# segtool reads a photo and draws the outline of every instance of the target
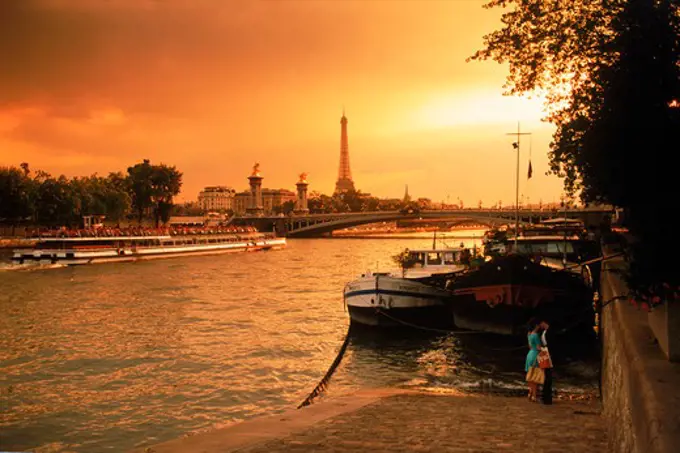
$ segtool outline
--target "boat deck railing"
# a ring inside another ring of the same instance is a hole
[[[173,227],[151,228],[138,227],[116,228],[103,227],[94,229],[67,229],[67,228],[33,231],[26,237],[34,239],[62,238],[66,239],[71,238],[114,238],[129,237],[192,236],[221,235],[231,234],[248,235],[261,234],[253,227],[197,227],[177,228]]]

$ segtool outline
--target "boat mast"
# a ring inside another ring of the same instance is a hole
[[[517,132],[510,133],[506,133],[506,135],[514,135],[517,137],[517,141],[513,143],[513,147],[517,150],[516,177],[516,188],[515,219],[515,234],[514,247],[516,253],[517,251],[517,245],[519,233],[519,179],[520,149],[520,137],[523,135],[531,135],[531,133],[524,133],[520,132],[520,123],[518,122]]]

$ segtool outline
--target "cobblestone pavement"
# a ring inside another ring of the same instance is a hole
[[[325,452],[340,453],[366,451],[379,452],[513,452],[531,453],[605,452],[607,447],[606,428],[600,414],[600,401],[557,401],[551,406],[545,406],[516,397],[461,395],[406,394],[389,397],[355,411],[330,418],[308,429],[281,438],[235,450],[241,453],[298,452]]]

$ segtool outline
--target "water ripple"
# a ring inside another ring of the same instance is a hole
[[[364,270],[392,268],[390,257],[405,247],[430,247],[431,238],[416,240],[291,240],[284,251],[263,254],[253,253],[105,265],[0,273],[0,406],[0,437],[3,449],[64,453],[124,451],[261,415],[279,412],[297,406],[325,373],[344,339],[348,321],[341,297],[343,285]],[[394,385],[457,385],[472,383],[494,371],[487,363],[465,353],[465,345],[450,337],[389,339],[368,336],[353,338],[342,366],[334,377],[329,397],[363,387]],[[497,369],[494,376],[511,382],[522,373],[503,375]],[[510,370],[523,360],[514,358]]]

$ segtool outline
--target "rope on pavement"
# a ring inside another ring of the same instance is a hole
[[[335,359],[320,382],[297,408],[298,409],[310,405],[314,399],[326,390],[333,374],[341,362],[349,343],[350,335],[350,328],[348,328],[344,341]]]

